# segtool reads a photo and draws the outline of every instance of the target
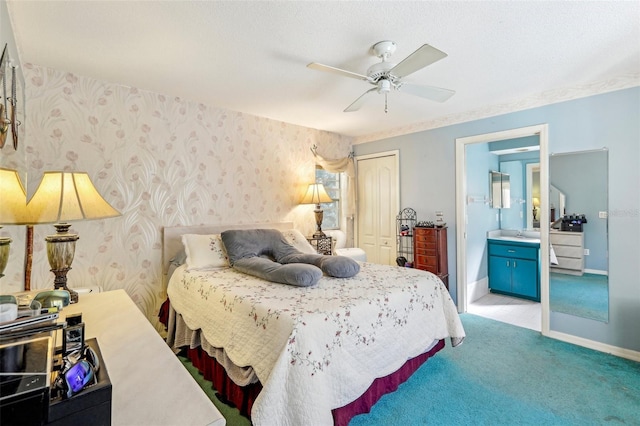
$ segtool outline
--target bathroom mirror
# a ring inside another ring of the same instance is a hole
[[[497,171],[490,171],[491,204],[492,208],[510,208],[510,178],[508,174]]]
[[[549,216],[551,223],[555,222],[563,216],[566,212],[566,194],[551,184],[549,186],[549,202],[550,216]]]
[[[554,229],[550,231],[551,254],[550,265],[550,310],[604,322],[608,322],[609,315],[608,268],[608,151],[604,149],[597,150],[555,154],[551,155],[549,161],[549,173],[550,193],[549,206],[551,214],[550,219],[561,219],[563,212],[569,215],[585,215],[586,222],[572,227],[572,231]]]

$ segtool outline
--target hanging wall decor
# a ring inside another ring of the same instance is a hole
[[[18,148],[19,135],[18,134],[18,127],[21,123],[17,121],[17,95],[16,84],[17,86],[16,77],[16,67],[12,65],[12,75],[11,98],[10,102],[11,106],[11,126],[13,141],[13,146],[16,151]]]
[[[9,129],[9,121],[7,115],[7,104],[6,106],[7,98],[5,70],[5,66],[7,54],[7,45],[5,44],[0,61],[0,75],[2,83],[2,102],[0,102],[0,150],[4,147]]]

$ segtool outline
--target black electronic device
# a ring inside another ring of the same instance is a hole
[[[86,340],[84,349],[79,353],[72,353],[58,373],[61,378],[69,388],[61,388],[56,383],[52,389],[48,412],[47,426],[83,426],[89,424],[93,426],[107,426],[111,424],[112,393],[112,385],[96,338]],[[70,385],[67,381],[77,379],[83,382],[89,375],[93,376],[80,386],[78,381],[77,391],[72,390],[69,394]],[[62,356],[62,348],[57,349],[58,356]]]
[[[66,356],[71,353],[77,351],[82,351],[84,348],[85,342],[85,327],[83,322],[71,326],[67,325],[63,330],[63,339],[62,348],[63,356]]]
[[[78,325],[83,322],[82,321],[82,313],[77,313],[73,314],[70,314],[65,317],[65,320],[67,324],[67,326],[74,326]]]
[[[416,227],[430,228],[434,228],[435,226],[433,222],[431,221],[419,221],[416,225]]]
[[[583,224],[587,223],[586,215],[582,214],[572,214],[570,215],[564,215],[561,220],[560,229],[561,231],[572,232],[583,232]]]
[[[52,359],[52,338],[47,336],[11,342],[0,346],[0,418],[3,424],[42,424],[47,416],[50,394],[50,383]]]

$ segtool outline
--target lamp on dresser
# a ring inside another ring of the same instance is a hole
[[[0,168],[0,225],[18,225],[28,223],[28,218],[26,206],[27,203],[25,190],[18,174],[15,170]],[[0,277],[2,277],[8,261],[10,249],[11,238],[0,236]]]
[[[325,235],[321,227],[323,219],[323,211],[321,207],[321,203],[330,203],[334,201],[327,193],[322,183],[313,183],[315,184],[310,184],[304,196],[300,202],[300,204],[315,204],[316,206],[314,210],[317,229],[313,236],[314,238],[325,237]]]
[[[55,276],[54,285],[55,289],[63,289],[69,291],[72,303],[78,302],[78,294],[67,287],[67,274],[71,267],[75,252],[75,244],[79,238],[77,234],[69,232],[70,221],[101,219],[119,216],[121,214],[105,201],[96,189],[86,172],[45,172],[38,188],[27,206],[34,223],[54,223],[57,233],[46,237],[48,258],[51,269]]]

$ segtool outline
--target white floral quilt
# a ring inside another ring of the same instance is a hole
[[[167,288],[171,304],[192,330],[201,329],[206,340],[215,347],[223,348],[236,365],[253,367],[263,387],[251,412],[253,425],[333,425],[331,410],[343,406],[359,397],[376,378],[385,376],[399,369],[407,360],[428,350],[435,341],[449,337],[454,347],[462,341],[465,334],[454,304],[441,280],[431,273],[408,268],[362,263],[360,272],[354,277],[346,279],[323,277],[315,287],[297,287],[265,281],[230,269],[187,272],[184,267],[177,268]]]

